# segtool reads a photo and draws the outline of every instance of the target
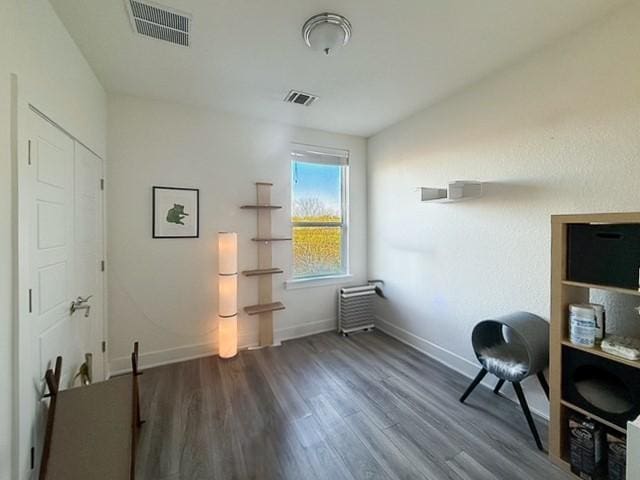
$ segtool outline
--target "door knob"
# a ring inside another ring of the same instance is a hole
[[[85,298],[78,296],[76,300],[72,301],[70,309],[71,314],[72,314],[79,310],[85,310],[85,318],[89,317],[91,306],[87,303],[93,295],[90,295]]]

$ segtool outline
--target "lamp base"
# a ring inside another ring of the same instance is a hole
[[[237,315],[230,317],[218,317],[219,338],[218,353],[221,358],[227,359],[236,356],[238,351],[237,344]]]

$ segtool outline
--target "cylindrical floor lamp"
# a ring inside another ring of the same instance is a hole
[[[218,290],[218,321],[219,327],[218,350],[221,358],[231,358],[237,354],[237,281],[238,277],[237,258],[237,234],[233,232],[219,232],[218,237],[218,253],[219,277]]]

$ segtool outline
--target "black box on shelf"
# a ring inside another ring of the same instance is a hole
[[[574,414],[569,418],[569,432],[570,460],[571,471],[584,480],[600,480],[606,478],[606,445],[604,428],[599,424],[580,415]]]
[[[608,447],[607,451],[608,463],[608,480],[626,480],[626,439],[608,433],[607,436],[607,443]]]
[[[618,224],[612,225],[590,224],[572,224],[568,227],[567,256],[567,280],[637,290],[640,286],[640,224]]]

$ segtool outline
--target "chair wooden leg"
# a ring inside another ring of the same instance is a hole
[[[460,399],[460,402],[463,403],[472,392],[483,379],[486,375],[488,373],[486,369],[482,368],[480,372],[478,374],[464,393]]]
[[[523,391],[521,386],[519,382],[513,382],[513,387],[515,391],[521,406],[524,414],[528,423],[532,434],[539,450],[544,451],[543,446],[538,433],[532,416],[530,411]]]
[[[493,391],[495,395],[496,394],[499,394],[500,391],[505,382],[505,380],[501,379],[499,379]]]
[[[548,400],[549,398],[549,386],[543,372],[542,371],[537,373],[537,377],[541,386],[544,391],[547,398]]]

